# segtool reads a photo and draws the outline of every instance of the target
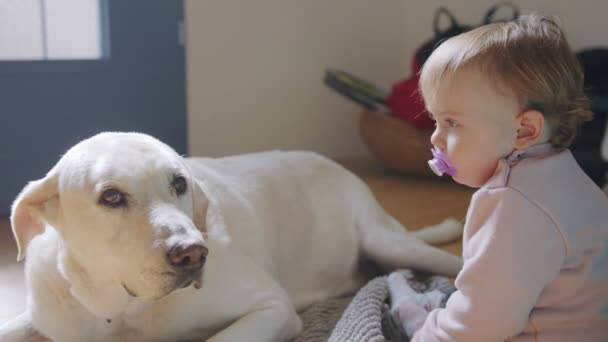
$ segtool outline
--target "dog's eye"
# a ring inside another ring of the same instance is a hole
[[[175,176],[172,182],[172,186],[175,190],[177,194],[177,195],[181,195],[185,193],[187,189],[187,183],[186,179],[182,176]]]
[[[100,204],[115,208],[115,207],[126,206],[126,197],[122,192],[118,190],[113,188],[108,189],[104,190],[99,199]]]

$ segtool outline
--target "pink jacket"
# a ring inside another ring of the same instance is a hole
[[[467,215],[463,239],[463,253],[464,265],[455,282],[458,289],[449,299],[445,309],[433,310],[413,337],[412,341],[547,341],[574,341],[579,342],[608,341],[608,198],[582,171],[569,151],[565,150],[545,157],[530,157],[510,164],[505,160],[501,161],[493,177],[473,195]]]

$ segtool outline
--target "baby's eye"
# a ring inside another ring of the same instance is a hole
[[[448,127],[453,128],[457,126],[457,122],[451,119],[446,119],[446,124],[447,122]]]

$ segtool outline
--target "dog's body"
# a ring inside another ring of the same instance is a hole
[[[295,337],[302,327],[297,311],[321,300],[351,292],[360,285],[357,269],[360,256],[370,257],[386,268],[409,267],[454,276],[461,266],[461,259],[432,247],[422,241],[441,242],[456,238],[460,233],[459,223],[452,221],[415,233],[409,233],[379,206],[363,182],[340,166],[316,154],[304,152],[269,152],[217,159],[182,158],[167,146],[148,136],[132,133],[103,133],[80,143],[70,150],[44,179],[29,184],[15,201],[11,220],[22,258],[27,247],[26,280],[29,293],[26,312],[0,329],[0,341],[24,340],[41,334],[57,341],[169,341],[201,337],[210,341],[282,341]]]

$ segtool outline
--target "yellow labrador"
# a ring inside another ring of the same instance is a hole
[[[215,159],[181,157],[168,146],[149,136],[136,133],[102,133],[79,143],[68,151],[43,179],[29,183],[14,202],[11,220],[21,259],[26,258],[25,268],[28,296],[26,312],[0,328],[0,341],[17,341],[44,336],[56,341],[170,341],[200,337],[211,341],[283,341],[295,337],[302,327],[297,311],[316,302],[352,291],[360,285],[356,267],[360,256],[369,257],[387,268],[410,267],[453,276],[462,266],[459,258],[428,245],[453,239],[461,234],[461,225],[453,219],[411,234],[380,207],[362,181],[337,164],[314,153],[300,152],[269,152]]]

